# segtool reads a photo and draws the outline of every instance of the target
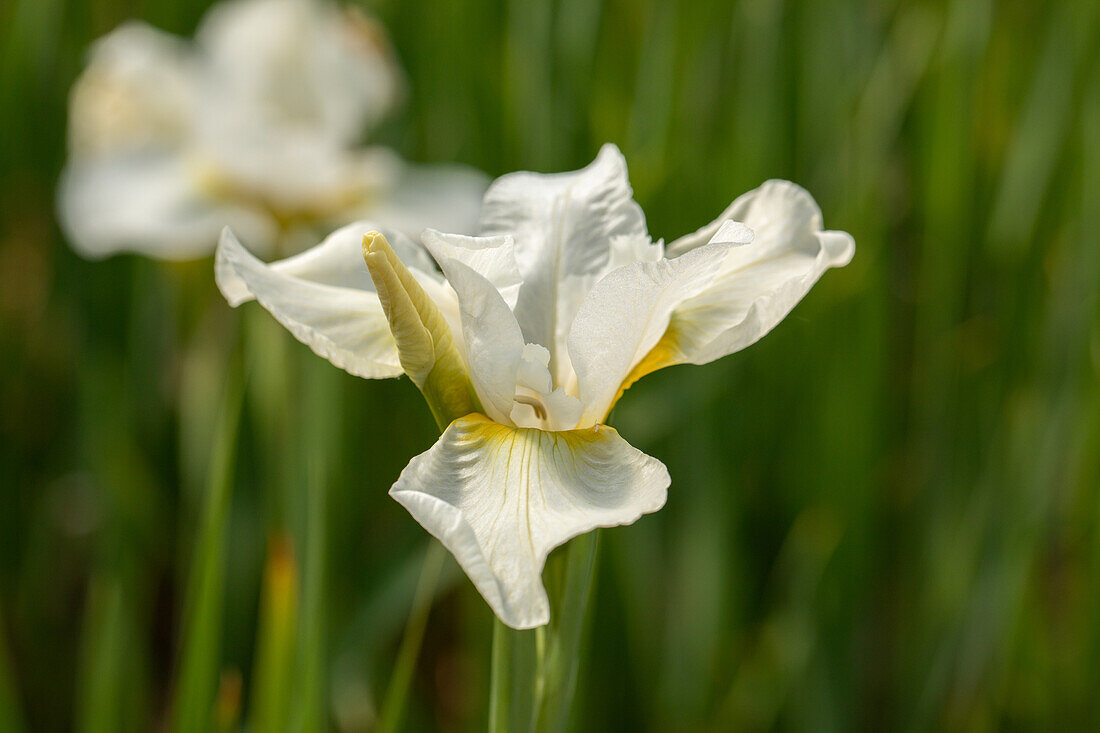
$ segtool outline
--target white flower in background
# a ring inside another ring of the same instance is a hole
[[[190,259],[211,253],[225,224],[242,233],[261,254],[296,251],[316,241],[314,231],[365,217],[413,234],[428,226],[472,232],[487,180],[481,173],[459,166],[412,166],[385,148],[359,146],[360,137],[396,104],[402,90],[398,69],[382,30],[362,13],[316,0],[229,0],[210,9],[191,43],[132,20],[95,43],[87,66],[70,93],[70,157],[60,183],[59,218],[73,246],[90,258],[128,250],[166,259]]]
[[[427,231],[423,250],[398,233],[368,234],[369,223],[339,229],[314,250],[270,266],[257,261],[227,230],[219,247],[215,269],[224,294],[235,305],[254,297],[303,342],[338,366],[362,377],[388,377],[407,372],[446,429],[433,447],[411,461],[389,493],[449,548],[502,622],[518,629],[547,623],[550,606],[540,576],[548,552],[569,539],[597,527],[627,524],[663,506],[670,479],[663,464],[635,449],[603,422],[625,389],[647,372],[678,363],[704,364],[752,344],[780,322],[828,268],[844,266],[854,254],[854,240],[845,232],[823,231],[821,213],[810,194],[793,183],[773,180],[738,198],[714,223],[665,247],[649,238],[641,208],[633,201],[623,156],[609,144],[591,165],[577,172],[548,175],[518,172],[496,180],[485,195],[478,238]]]

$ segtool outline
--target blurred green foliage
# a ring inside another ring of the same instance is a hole
[[[387,0],[370,6],[388,25],[409,79],[408,102],[378,136],[412,159],[465,161],[491,172],[571,169],[587,163],[604,140],[621,145],[654,237],[672,238],[710,221],[733,197],[772,176],[799,181],[820,200],[828,226],[853,232],[858,252],[850,267],[829,273],[787,320],[757,346],[713,365],[667,369],[632,388],[612,417],[625,438],[667,464],[674,479],[667,508],[632,527],[605,531],[574,720],[575,730],[972,730],[1100,727],[1100,103],[1100,4],[1095,2],[823,0],[674,3],[656,0]],[[347,376],[307,352],[254,304],[233,312],[215,292],[210,261],[172,266],[128,256],[86,263],[66,248],[53,217],[54,184],[64,158],[65,97],[89,42],[132,15],[189,36],[207,3],[100,0],[8,0],[0,14],[0,730],[115,730],[159,729],[171,717],[185,650],[219,687],[201,691],[222,729],[250,720],[255,730],[368,730],[380,709],[412,603],[427,536],[385,493],[406,462],[435,439],[431,416],[408,381],[368,382]],[[409,730],[481,730],[486,721],[491,614],[449,559],[403,716]],[[200,539],[223,564],[204,603],[218,610],[209,645],[186,646],[184,604]],[[247,378],[236,463],[209,465],[233,351],[243,349]],[[219,471],[230,471],[224,537],[212,539],[204,508]]]

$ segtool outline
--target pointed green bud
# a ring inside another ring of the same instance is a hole
[[[362,246],[365,260],[395,340],[402,368],[423,394],[441,430],[455,419],[482,410],[471,381],[468,368],[459,353],[449,326],[438,308],[402,262],[381,233],[373,231],[364,235]]]

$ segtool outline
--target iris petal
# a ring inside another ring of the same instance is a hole
[[[664,465],[634,448],[607,426],[582,430],[552,432],[503,426],[476,414],[454,421],[432,448],[412,460],[389,493],[451,551],[484,598],[504,623],[518,630],[543,625],[549,620],[550,606],[540,576],[549,552],[571,538],[596,528],[628,524],[663,507],[670,479]]]

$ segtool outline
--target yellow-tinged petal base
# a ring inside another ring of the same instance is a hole
[[[643,377],[651,373],[663,368],[683,363],[683,355],[679,347],[675,328],[671,323],[657,344],[631,370],[620,386],[618,391],[608,407],[608,415],[626,390]]]

